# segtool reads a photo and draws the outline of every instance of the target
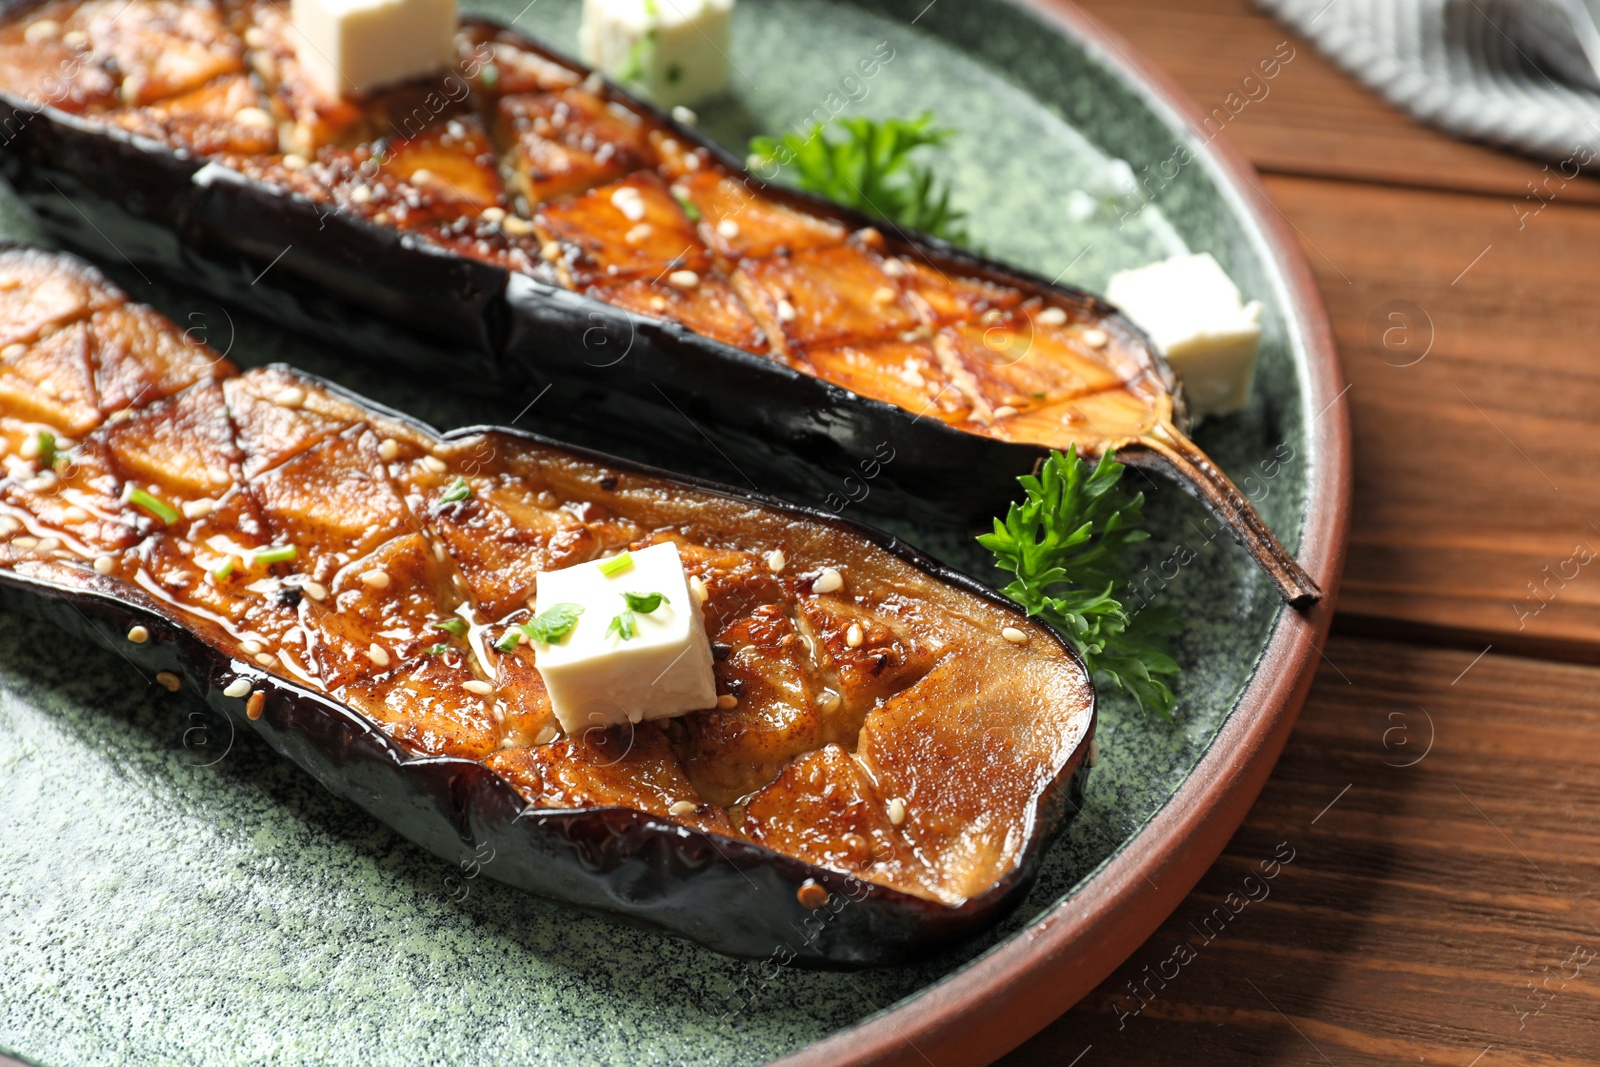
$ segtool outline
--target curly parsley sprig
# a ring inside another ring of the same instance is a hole
[[[791,168],[793,181],[802,188],[894,224],[921,231],[961,244],[968,239],[962,221],[966,214],[950,206],[950,185],[939,180],[932,169],[910,158],[919,148],[944,146],[956,131],[933,127],[933,114],[927,112],[913,120],[894,119],[838,118],[832,124],[844,133],[842,140],[830,135],[829,123],[818,123],[805,133],[791,133],[779,138],[757,136],[750,144],[755,161]]]
[[[996,566],[1016,576],[1001,592],[1061,633],[1081,656],[1097,680],[1129,692],[1140,706],[1171,720],[1176,700],[1168,681],[1180,671],[1168,651],[1166,637],[1177,629],[1171,611],[1151,606],[1131,615],[1118,597],[1128,585],[1129,571],[1123,555],[1126,546],[1149,538],[1142,528],[1143,494],[1130,494],[1117,487],[1125,467],[1108,452],[1094,468],[1077,456],[1075,446],[1065,454],[1053,451],[1037,475],[1020,478],[1026,499],[1011,505],[1004,520],[995,519],[994,532],[977,538],[980,544],[994,553]]]

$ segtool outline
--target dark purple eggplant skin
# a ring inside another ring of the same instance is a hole
[[[469,258],[213,166],[195,183],[206,162],[162,144],[0,93],[0,168],[14,187],[65,243],[104,260],[108,236],[123,258],[368,358],[449,378],[455,388],[525,392],[530,398],[547,384],[558,384],[571,425],[650,426],[648,439],[608,433],[607,446],[640,456],[658,453],[664,436],[689,449],[704,450],[706,434],[765,490],[829,507],[860,506],[866,514],[965,530],[984,528],[1013,500],[1016,478],[1034,471],[1049,449],[967,433],[665,322],[632,314],[536,277]],[[958,275],[994,280],[1092,313],[1109,333],[1129,340],[1173,394],[1180,429],[1185,421],[1180,385],[1147,336],[1101,299],[823,200],[749,177],[749,183],[767,195],[856,228],[885,229],[890,250],[913,253]],[[648,112],[683,141],[707,148],[737,175],[743,164],[702,134],[608,83],[607,95]],[[532,40],[479,18],[465,20],[577,71],[588,69]],[[852,500],[848,479],[876,460],[871,494]],[[14,17],[36,0],[0,0],[0,18]]]
[[[479,865],[484,876],[624,922],[664,931],[727,955],[819,969],[856,969],[911,963],[997,922],[1022,901],[1049,846],[1081,808],[1097,708],[1089,707],[1090,728],[1036,802],[1032,834],[1011,871],[986,892],[953,907],[810,864],[744,840],[713,835],[628,808],[540,809],[531,804],[497,773],[470,759],[413,755],[370,720],[333,699],[234,658],[161,612],[157,603],[137,588],[82,567],[27,564],[0,571],[0,608],[50,622],[78,638],[118,652],[143,671],[173,671],[188,690],[239,728],[249,727],[328,789],[448,863]],[[1021,609],[970,577],[946,567],[884,532],[766,496],[587,450],[515,429],[473,426],[445,434],[338,386],[322,381],[323,387],[353,403],[447,440],[491,431],[567,452],[611,467],[846,529],[945,583],[1025,617]],[[243,699],[226,697],[222,689],[241,676],[266,697],[262,716],[249,720]],[[798,891],[810,882],[828,891],[828,902],[815,909],[801,904]],[[149,630],[149,641],[135,645],[124,637],[135,624]],[[1051,637],[1081,666],[1072,648],[1052,632]]]

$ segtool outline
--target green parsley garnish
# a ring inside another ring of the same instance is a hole
[[[439,499],[440,506],[454,503],[473,497],[472,489],[463,476],[458,476]]]
[[[135,487],[131,482],[125,485],[120,498],[122,503],[131,504],[145,511],[167,525],[177,522],[181,517],[180,512],[149,492]]]
[[[428,623],[429,628],[439,630],[457,638],[465,637],[469,630],[468,622],[460,618],[445,618]]]
[[[494,644],[496,650],[503,653],[510,653],[517,650],[525,636],[520,629],[513,627]]]
[[[790,133],[780,138],[754,137],[750,150],[759,161],[793,168],[794,181],[802,188],[894,224],[921,231],[958,243],[969,239],[961,222],[966,213],[951,208],[949,184],[940,181],[930,167],[912,162],[910,156],[919,148],[944,146],[956,131],[934,127],[931,112],[912,120],[890,119],[881,122],[865,118],[840,118],[832,121],[846,134],[841,141],[828,137],[827,123],[816,124],[806,134]]]
[[[226,580],[233,574],[236,564],[236,558],[230,554],[220,565],[210,572],[214,581],[221,582]]]
[[[581,605],[563,602],[554,605],[518,628],[527,639],[547,644],[559,642],[575,625],[585,609]]]
[[[488,64],[483,67],[480,73],[480,85],[487,90],[493,90],[499,81],[500,73],[496,64]]]
[[[1141,528],[1143,495],[1127,493],[1116,486],[1125,468],[1108,452],[1093,469],[1076,454],[1075,446],[1066,453],[1052,452],[1038,475],[1020,478],[1027,499],[1011,505],[1004,520],[995,519],[994,532],[977,538],[980,544],[994,553],[996,566],[1016,576],[1001,592],[1056,629],[1074,647],[1096,678],[1129,692],[1140,706],[1171,720],[1176,700],[1168,682],[1180,669],[1169,654],[1165,637],[1177,629],[1171,611],[1150,606],[1131,616],[1118,598],[1128,584],[1129,570],[1122,553],[1126,546],[1149,538]]]
[[[698,222],[702,218],[702,214],[694,203],[686,196],[674,190],[673,195],[689,222]]]
[[[54,469],[59,455],[54,434],[48,431],[39,431],[36,436],[37,453],[36,460],[38,469],[42,471]]]
[[[632,639],[637,636],[637,629],[636,622],[632,610],[627,610],[613,617],[606,631],[606,635],[610,636],[614,634],[624,641]]]
[[[664,594],[657,592],[642,594],[624,592],[623,596],[629,609],[633,611],[648,614],[654,612],[664,603],[670,604],[670,600]]]
[[[423,650],[425,655],[441,655],[450,652],[454,646],[447,642],[441,642],[428,647]]]
[[[297,558],[298,552],[296,545],[284,545],[258,550],[253,553],[253,563],[258,564],[272,564],[291,561]]]
[[[631,554],[625,552],[598,563],[598,568],[601,574],[610,577],[632,568],[634,564]]]

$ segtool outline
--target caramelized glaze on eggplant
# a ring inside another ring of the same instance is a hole
[[[841,211],[772,188],[750,177],[692,133],[526,39],[483,22],[464,22],[456,71],[354,102],[320,97],[300,71],[285,8],[268,0],[50,0],[0,22],[0,88],[17,98],[62,83],[46,103],[203,158],[258,183],[410,235],[440,249],[548,282],[648,319],[662,320],[911,413],[986,438],[1099,454],[1112,447],[1172,472],[1226,520],[1292,603],[1308,604],[1319,592],[1235,487],[1180,431],[1171,374],[1134,331],[1107,327],[1105,307],[1031,281],[978,270],[902,234],[890,239]]]
[[[138,595],[236,664],[328,696],[377,724],[412,756],[471,759],[501,775],[536,809],[627,807],[951,906],[983,893],[1009,874],[1032,835],[1039,803],[1087,739],[1093,699],[1083,668],[1055,637],[1002,603],[943,581],[841,524],[643,474],[500,431],[440,437],[281,366],[242,372],[85,268],[47,252],[0,251],[0,569],[22,578]],[[726,707],[665,721],[564,736],[553,715],[530,649],[495,651],[509,627],[527,619],[538,573],[667,540],[676,541],[688,572],[704,583],[703,611]]]

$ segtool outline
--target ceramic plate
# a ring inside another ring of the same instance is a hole
[[[1154,537],[1137,563],[1152,595],[1182,611],[1180,713],[1169,726],[1107,693],[1085,809],[1046,859],[1039,882],[1014,915],[975,941],[913,967],[839,975],[729,960],[659,935],[613,926],[445,865],[331,796],[260,743],[140,679],[116,654],[71,646],[54,630],[0,615],[0,1047],[37,1064],[357,1061],[366,1064],[751,1064],[788,1056],[801,1063],[982,1062],[1012,1047],[1092,988],[1156,928],[1216,856],[1263,785],[1311,680],[1341,564],[1348,479],[1345,416],[1331,340],[1308,273],[1246,167],[1214,143],[1198,112],[1074,9],[992,0],[741,0],[735,23],[731,99],[703,110],[703,126],[730,147],[837,112],[898,117],[930,110],[957,134],[939,156],[977,245],[1026,268],[1097,290],[1113,271],[1186,250],[1211,251],[1266,312],[1260,372],[1249,411],[1204,425],[1196,434],[1330,595],[1311,615],[1286,612],[1240,548],[1207,538],[1200,508],[1169,483],[1144,483]],[[245,364],[284,359],[443,426],[512,420],[529,398],[453,402],[438,389],[331,360],[314,342],[143,281],[106,248],[98,258],[128,287]],[[466,5],[570,48],[576,38],[577,0],[513,0]],[[912,541],[987,580],[997,576],[970,541],[905,528]],[[643,458],[728,479],[715,454]],[[39,240],[28,216],[7,200],[0,236]],[[859,60],[888,55],[873,78],[862,76]]]

